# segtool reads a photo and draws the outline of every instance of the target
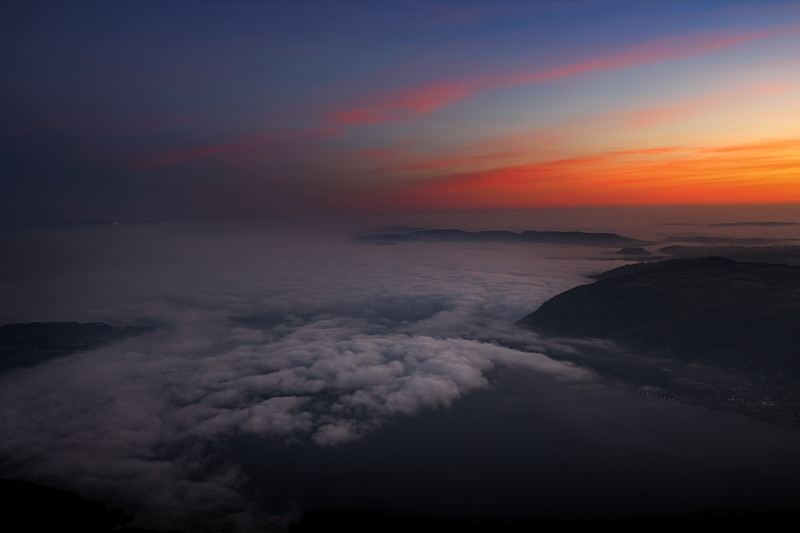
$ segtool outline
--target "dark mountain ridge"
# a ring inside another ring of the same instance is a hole
[[[740,262],[717,257],[706,257],[629,265],[597,275],[595,282],[573,288],[544,303],[539,309],[520,320],[518,324],[546,334],[572,338],[596,338],[614,341],[635,356],[631,358],[617,358],[613,366],[606,358],[600,366],[641,385],[652,385],[653,375],[647,377],[633,370],[648,359],[664,361],[668,367],[657,381],[667,391],[704,404],[724,407],[766,418],[799,424],[800,380],[800,267],[778,264]],[[704,365],[720,370],[699,376],[697,365]],[[590,366],[600,360],[590,358],[582,361]],[[675,377],[665,378],[670,371]]]

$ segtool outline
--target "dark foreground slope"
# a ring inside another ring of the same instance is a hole
[[[131,526],[132,517],[121,511],[99,502],[84,499],[72,492],[7,478],[0,478],[0,499],[3,503],[3,514],[2,523],[5,531],[39,531],[51,533],[67,532],[96,533],[156,533],[155,531]]]
[[[695,401],[797,424],[798,384],[800,380],[800,266],[738,262],[720,258],[698,258],[632,265],[600,274],[596,282],[569,290],[544,303],[538,310],[520,320],[519,324],[548,334],[566,337],[597,338],[615,341],[637,357],[616,358],[615,374],[645,385],[659,385],[671,394],[681,394]],[[650,363],[651,383],[631,369],[642,366],[642,360],[659,361],[663,372],[658,376]],[[607,358],[600,366],[610,369]]]

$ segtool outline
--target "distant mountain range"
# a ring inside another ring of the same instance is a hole
[[[596,338],[615,341],[636,357],[604,356],[597,353],[584,357],[581,362],[626,380],[644,385],[661,387],[665,392],[708,405],[743,412],[800,426],[800,267],[789,265],[739,262],[717,257],[706,257],[629,265],[597,275],[594,283],[576,287],[545,302],[539,309],[520,320],[518,324],[551,335],[575,338]],[[722,370],[715,375],[709,368]]]
[[[504,231],[478,231],[474,232],[455,229],[423,229],[404,232],[373,234],[360,237],[359,241],[364,243],[384,245],[405,242],[475,242],[479,243],[496,242],[511,242],[597,246],[624,247],[652,244],[645,241],[626,237],[613,233],[593,233],[577,231],[537,231],[529,230],[520,232]]]

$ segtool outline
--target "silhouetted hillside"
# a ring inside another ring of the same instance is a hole
[[[797,415],[789,412],[798,401],[797,384],[800,378],[800,267],[775,264],[745,263],[719,258],[700,258],[630,265],[595,276],[599,281],[571,289],[547,301],[536,311],[520,320],[519,324],[548,334],[566,337],[597,338],[616,341],[635,354],[674,362],[682,373],[671,379],[660,376],[658,384],[673,392],[687,393],[695,400],[706,398],[702,403],[748,412],[769,418],[798,423]],[[704,375],[708,394],[685,387],[696,364],[709,365],[731,372],[728,376],[710,380]],[[622,367],[639,362],[629,359],[617,359],[616,369],[605,360],[603,370],[612,370],[618,375],[641,382],[643,377]],[[731,403],[721,401],[726,394]]]
[[[123,512],[96,501],[87,500],[72,492],[22,481],[0,478],[0,497],[3,507],[3,522],[6,531],[38,531],[52,533],[64,532],[99,533],[123,532],[132,533],[155,533],[151,530],[128,526],[133,518]]]

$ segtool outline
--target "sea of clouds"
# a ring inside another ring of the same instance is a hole
[[[8,302],[3,323],[34,321],[105,321],[114,325],[154,325],[147,334],[0,376],[0,447],[5,475],[57,485],[132,509],[142,524],[186,528],[222,527],[217,521],[245,531],[284,518],[256,510],[240,493],[247,480],[237,466],[214,455],[213,448],[226,439],[248,434],[303,446],[341,446],[396,420],[427,410],[448,407],[473,391],[491,386],[487,375],[498,365],[519,365],[564,381],[586,380],[590,372],[534,352],[515,351],[492,341],[506,336],[536,345],[537,337],[513,327],[515,321],[552,295],[583,281],[583,273],[598,268],[597,262],[568,260],[568,249],[535,250],[509,244],[485,247],[426,245],[380,247],[357,244],[336,234],[316,235],[223,228],[144,226],[62,228],[27,232],[17,244],[17,259],[6,266],[3,288]]]
[[[3,475],[73,490],[84,496],[116,504],[133,513],[139,525],[195,531],[280,529],[299,517],[302,507],[272,506],[269,497],[255,497],[247,470],[223,451],[238,438],[303,449],[347,447],[369,435],[425,413],[451,409],[477,391],[492,389],[498,368],[534,373],[553,387],[581,388],[597,377],[589,370],[544,356],[551,342],[514,326],[514,322],[552,296],[587,280],[584,276],[619,265],[597,249],[503,244],[488,245],[425,243],[390,246],[362,245],[335,232],[314,234],[253,227],[140,224],[31,230],[4,237],[15,258],[5,263],[1,286],[6,302],[1,323],[40,321],[103,321],[115,325],[154,326],[147,334],[0,375],[0,455]]]

